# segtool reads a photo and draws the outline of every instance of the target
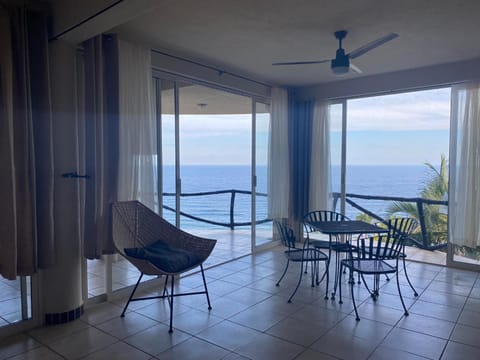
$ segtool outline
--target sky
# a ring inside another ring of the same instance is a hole
[[[450,88],[437,89],[348,100],[347,105],[347,165],[422,165],[426,162],[438,165],[442,153],[448,156],[450,103]],[[180,130],[181,136],[180,149],[181,163],[188,165],[194,164],[223,165],[246,165],[251,163],[251,116],[247,114],[234,115],[183,115],[180,119]],[[268,126],[269,118],[267,114],[258,114],[257,119],[257,161],[258,165],[267,164]],[[340,159],[341,117],[338,104],[331,107],[331,132],[332,164],[338,164]],[[173,117],[166,116],[164,120],[163,136],[164,160],[165,164],[173,164]]]
[[[347,164],[354,165],[420,165],[426,162],[439,165],[441,154],[445,154],[448,159],[449,139],[450,97],[450,88],[437,89],[357,99],[348,101],[347,106]],[[341,117],[338,105],[332,108],[332,163],[339,164]]]

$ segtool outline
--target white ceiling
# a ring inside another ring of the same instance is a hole
[[[304,86],[345,79],[331,74],[329,64],[303,65],[285,67],[271,66],[273,62],[329,59],[333,57],[338,44],[333,35],[333,31],[345,29],[349,32],[344,42],[344,48],[348,52],[391,32],[400,34],[398,38],[358,58],[354,62],[364,73],[360,75],[352,74],[347,76],[357,77],[471,59],[480,58],[480,20],[480,0],[338,0],[332,1],[312,0],[173,0],[159,2],[153,9],[114,29],[123,37],[143,42],[157,49],[273,84],[289,86]]]

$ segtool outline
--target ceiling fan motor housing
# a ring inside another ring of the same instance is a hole
[[[339,48],[336,52],[336,58],[331,60],[331,68],[334,74],[344,74],[349,72],[350,62],[348,55],[345,55],[345,52],[343,48]]]

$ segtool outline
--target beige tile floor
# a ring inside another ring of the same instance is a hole
[[[355,285],[361,320],[355,321],[352,305],[346,293],[342,306],[336,301],[324,300],[325,284],[311,289],[308,280],[303,281],[292,303],[288,304],[287,300],[299,275],[298,267],[293,266],[279,287],[274,286],[285,265],[282,249],[277,248],[211,268],[206,271],[213,309],[208,312],[205,296],[193,296],[176,299],[174,310],[174,333],[168,334],[168,306],[164,301],[154,300],[133,303],[124,319],[119,317],[124,299],[92,306],[81,319],[63,325],[39,328],[26,333],[0,340],[0,359],[227,359],[276,359],[280,360],[339,359],[480,359],[480,281],[478,273],[413,262],[408,263],[408,271],[420,295],[415,299],[402,273],[400,279],[410,315],[405,318],[398,298],[395,281],[382,280],[381,295],[375,303],[361,286]],[[201,280],[197,273],[179,280],[178,289],[189,290],[201,287]]]

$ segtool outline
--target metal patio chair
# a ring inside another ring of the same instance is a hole
[[[300,273],[298,281],[294,290],[288,300],[290,304],[297,291],[301,282],[304,271],[304,263],[306,268],[310,262],[311,268],[311,286],[319,285],[321,281],[325,278],[328,285],[329,280],[328,263],[329,259],[327,255],[320,250],[312,246],[306,240],[300,249],[296,247],[296,238],[291,228],[283,223],[278,221],[274,222],[280,236],[282,243],[288,248],[284,252],[287,262],[284,270],[280,278],[276,284],[278,287],[286,274],[289,267],[290,262],[300,262]],[[321,279],[319,276],[319,262],[325,262],[325,271]]]
[[[349,251],[352,236],[348,235],[341,242],[338,236],[330,235],[329,236],[328,240],[313,239],[311,233],[318,233],[317,229],[311,225],[311,223],[318,222],[346,221],[351,220],[346,216],[337,212],[326,210],[316,210],[308,213],[304,216],[303,221],[306,239],[310,244],[316,248],[324,250],[328,250],[328,257],[329,259],[327,265],[329,266],[332,255],[332,250],[335,251],[335,273],[334,290],[331,295],[333,300],[335,297],[336,291],[335,287],[339,280],[340,274],[340,266],[341,254]],[[329,298],[328,294],[329,286],[327,281],[325,300]]]
[[[358,237],[358,245],[356,249],[349,252],[347,258],[341,261],[341,268],[349,269],[349,283],[351,290],[351,294],[357,321],[360,320],[354,296],[354,274],[355,272],[361,276],[364,284],[375,302],[379,296],[380,280],[380,275],[396,274],[396,278],[398,293],[406,316],[409,314],[402,296],[399,282],[398,271],[398,262],[402,258],[403,250],[404,238],[403,234],[396,230],[392,230],[385,234],[374,236]],[[364,277],[368,275],[373,275],[373,288],[370,289]],[[339,283],[339,303],[343,303],[342,296],[342,282]]]
[[[401,256],[404,273],[408,283],[413,292],[415,297],[419,296],[411,281],[408,275],[406,266],[406,262],[405,243],[408,238],[418,226],[418,221],[411,217],[395,217],[388,220],[386,224],[391,232],[397,231],[404,237],[402,245],[402,251]],[[388,275],[387,276],[387,280],[389,280]]]

